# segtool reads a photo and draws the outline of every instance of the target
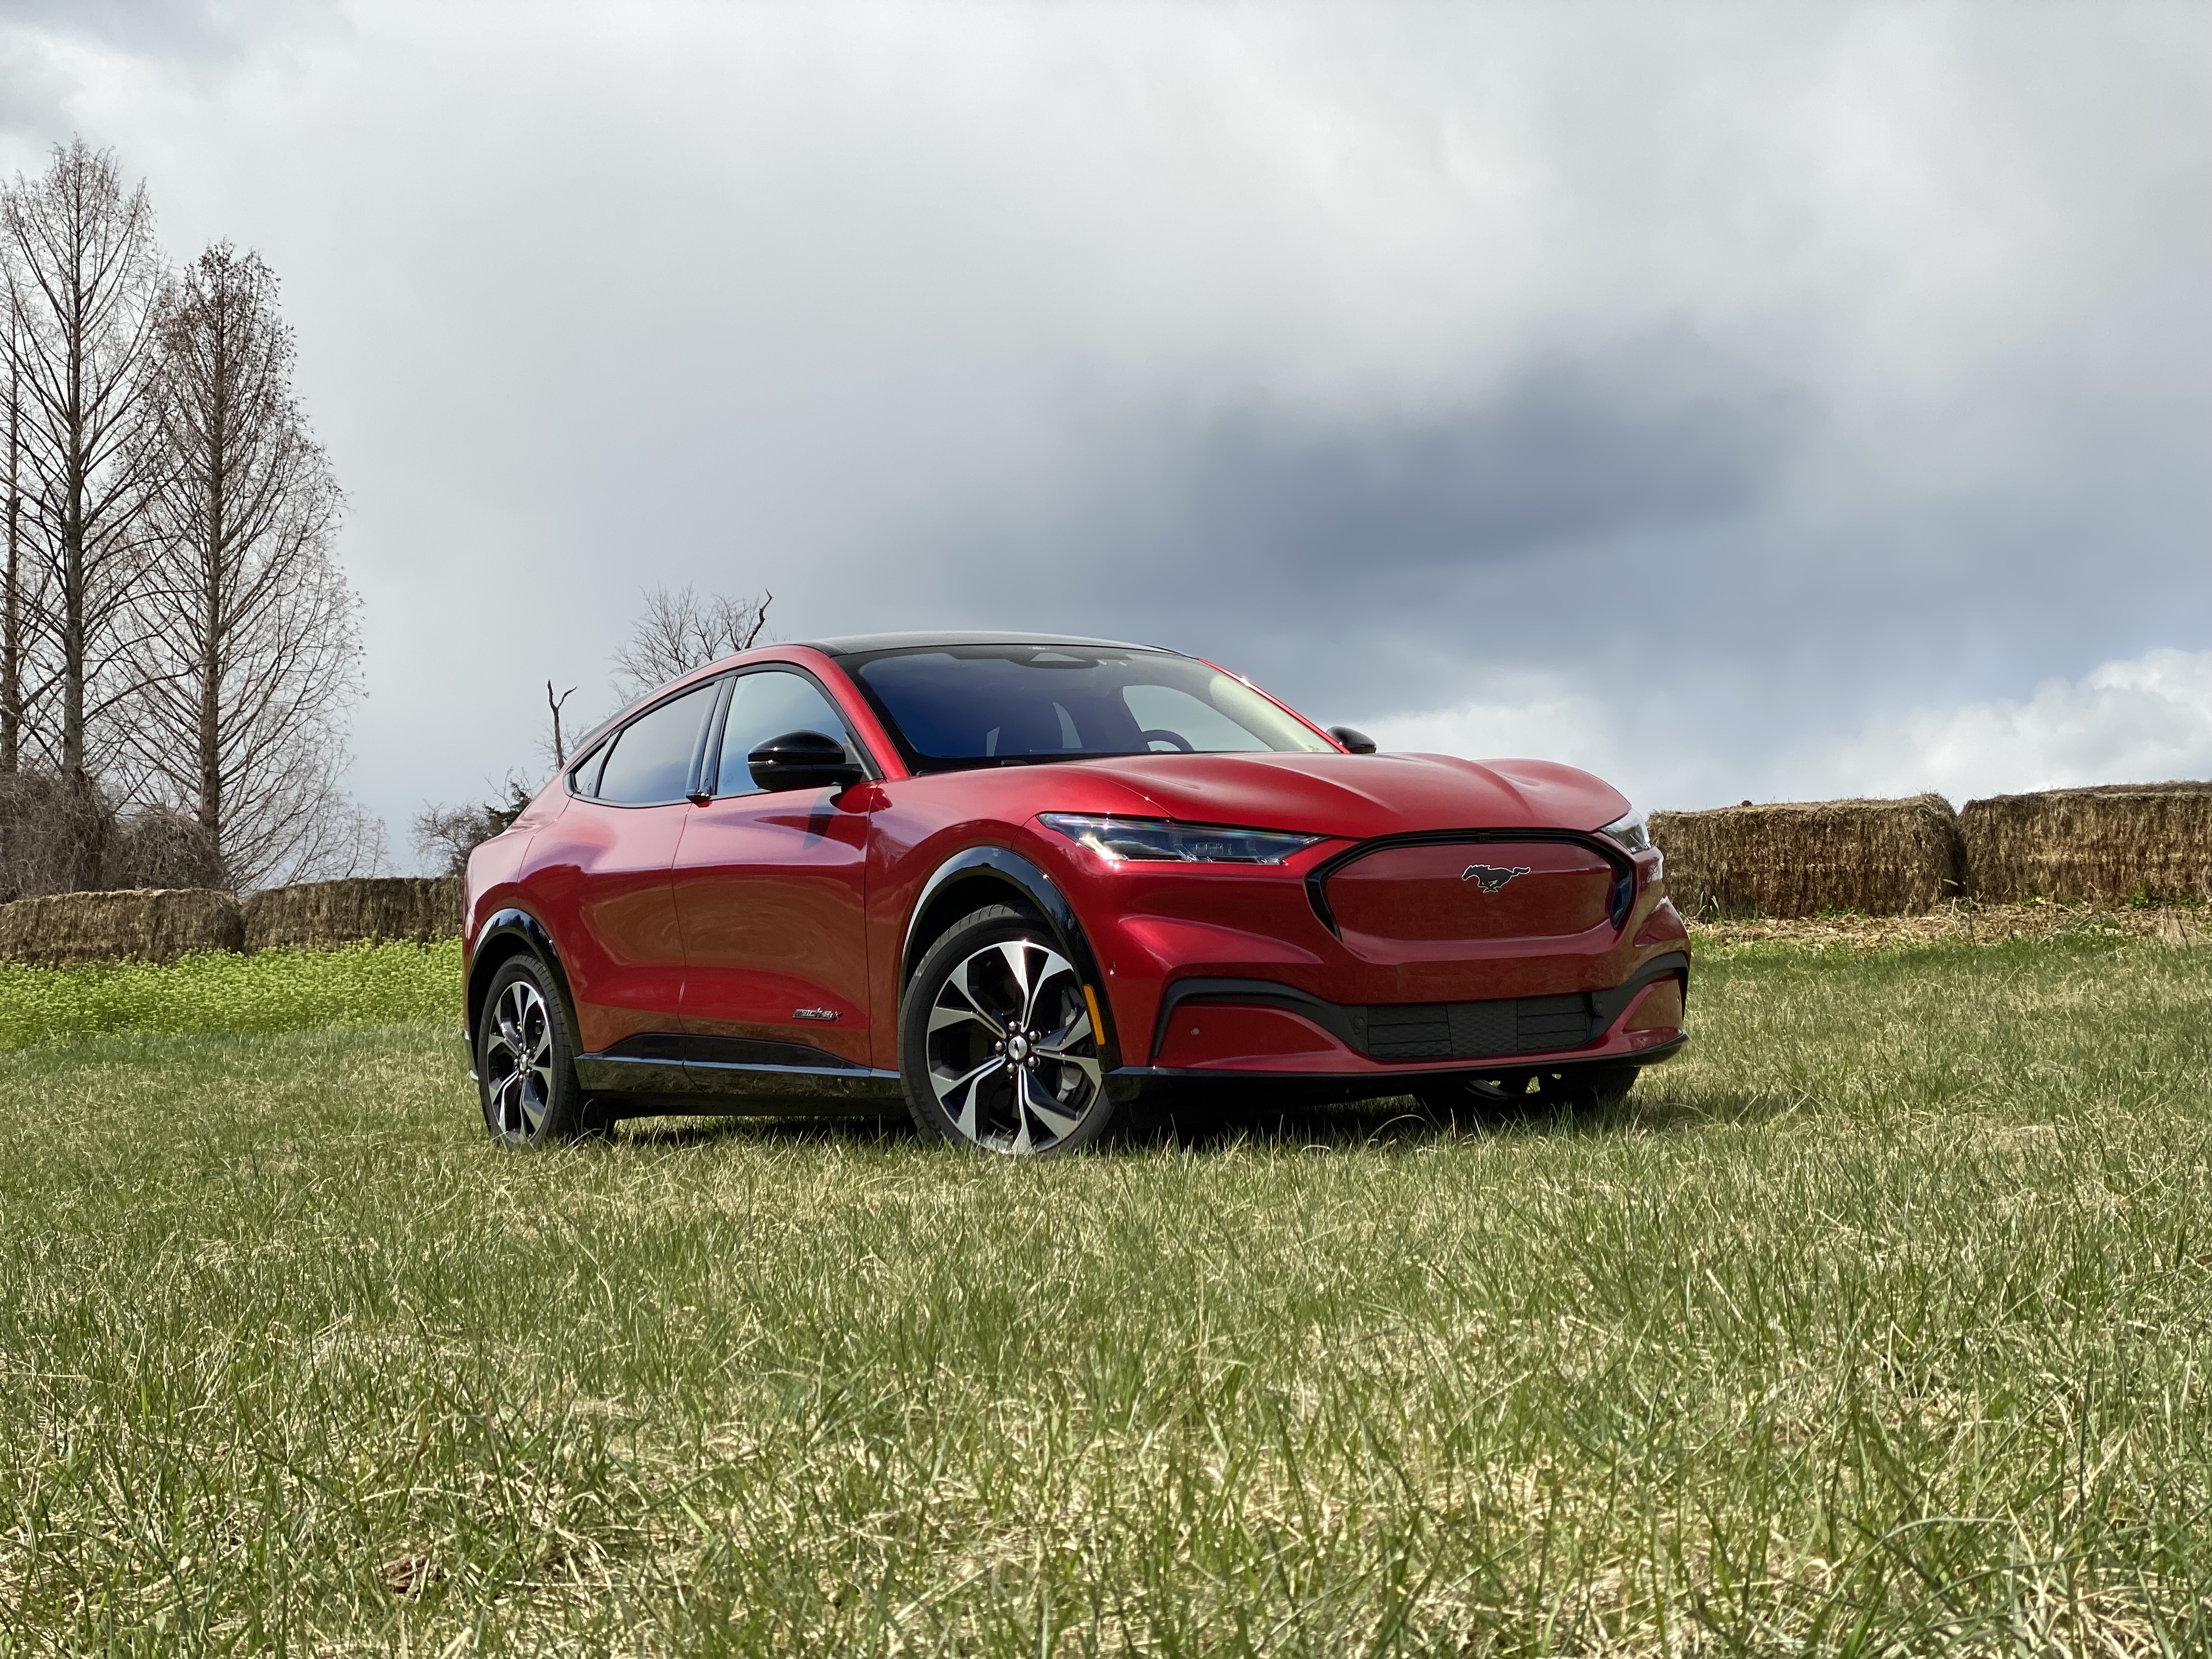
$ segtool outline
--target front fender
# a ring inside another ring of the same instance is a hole
[[[1106,1006],[1109,1027],[1113,1023],[1107,984],[1085,930],[1066,895],[1045,871],[1021,854],[999,844],[968,848],[945,859],[921,885],[909,916],[903,939],[898,985],[902,994],[928,946],[954,921],[994,898],[1019,896],[1052,926],[1078,973]],[[1101,1033],[1102,1054],[1111,1046],[1111,1033]]]

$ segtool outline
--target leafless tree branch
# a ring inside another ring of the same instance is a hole
[[[629,641],[615,653],[618,691],[627,702],[680,675],[755,646],[764,632],[773,593],[765,592],[756,600],[742,600],[719,594],[702,595],[689,585],[678,589],[656,587],[645,592],[646,608]]]

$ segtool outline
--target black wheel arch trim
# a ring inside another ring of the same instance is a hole
[[[899,983],[902,997],[921,957],[943,930],[924,927],[937,900],[954,886],[971,884],[1012,889],[1038,911],[1056,933],[1082,981],[1097,993],[1109,1029],[1098,1035],[1101,1056],[1109,1070],[1117,1062],[1108,983],[1073,905],[1049,875],[1029,859],[1005,845],[989,844],[969,847],[945,860],[923,884],[912,907],[902,945]],[[942,919],[946,925],[958,917],[946,914]]]
[[[574,998],[561,955],[549,932],[535,916],[520,908],[504,908],[495,912],[479,932],[470,951],[465,1007],[469,1037],[472,1049],[483,1000],[498,963],[516,951],[503,950],[488,958],[485,946],[499,939],[514,939],[538,957],[553,978],[572,1034],[578,1032]]]

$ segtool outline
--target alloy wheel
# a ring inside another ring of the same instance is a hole
[[[1103,1097],[1103,1074],[1097,1037],[1082,983],[1072,963],[1058,951],[1033,939],[1018,939],[988,945],[962,958],[947,974],[930,1006],[926,1040],[927,1081],[945,1118],[961,1138],[985,1150],[1012,1154],[1046,1152],[1073,1135]]]
[[[538,1136],[553,1097],[553,1024],[538,988],[521,978],[509,982],[497,997],[485,1039],[483,1059],[487,1100],[495,1132],[506,1139],[524,1140]]]

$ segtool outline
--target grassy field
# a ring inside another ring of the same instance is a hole
[[[190,1024],[184,974],[99,1006],[49,988],[49,1015],[7,1004],[28,982],[0,978],[0,1030],[102,1030],[2,1054],[7,1154],[0,1171],[0,1652],[333,1650],[1082,1654],[2175,1653],[2212,1650],[2212,955],[2088,927],[2045,941],[1815,951],[1783,941],[1705,947],[1692,1006],[1697,1044],[1607,1117],[1443,1130],[1380,1111],[1142,1143],[1057,1165],[1011,1166],[924,1149],[894,1130],[632,1124],[611,1142],[550,1155],[501,1155],[483,1143],[449,1003],[453,963],[433,951],[379,957],[365,1018],[439,1009],[432,1021],[318,1028],[328,1000],[240,998],[211,1034],[152,1035]]]

